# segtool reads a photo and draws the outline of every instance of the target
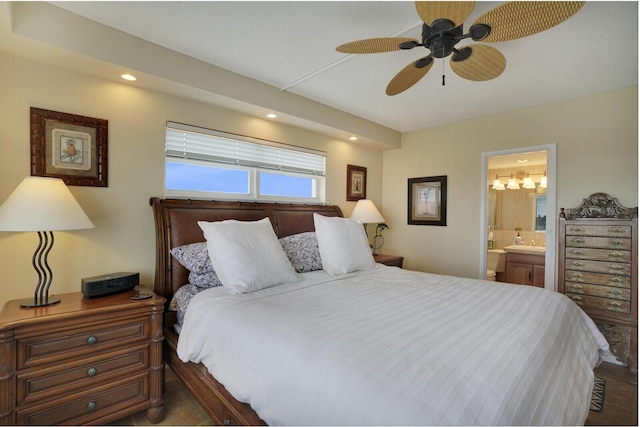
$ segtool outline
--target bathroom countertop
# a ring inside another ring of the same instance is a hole
[[[504,251],[510,252],[525,253],[539,255],[544,255],[546,251],[545,247],[541,246],[516,245],[515,245],[504,246]]]

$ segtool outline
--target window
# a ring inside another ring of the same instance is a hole
[[[166,128],[165,163],[165,196],[231,199],[238,200],[257,200],[323,203],[325,198],[325,174],[326,154],[318,151],[201,128],[169,122]]]

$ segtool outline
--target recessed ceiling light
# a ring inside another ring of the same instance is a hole
[[[349,140],[354,141],[358,140],[359,139],[355,136],[351,136],[350,138],[349,136]]]
[[[530,161],[527,159],[517,159],[516,162],[519,163],[526,163]]]
[[[269,113],[268,115],[267,113],[267,117],[272,119],[277,118],[277,115],[273,113]]]
[[[130,74],[125,74],[121,75],[122,78],[129,81],[133,81],[137,80],[136,77]]]

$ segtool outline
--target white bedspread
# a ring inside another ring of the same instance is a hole
[[[380,265],[374,270],[346,275],[336,279],[323,272],[306,273],[303,281],[241,295],[232,295],[224,288],[212,288],[192,298],[178,343],[178,356],[184,361],[202,362],[236,399],[249,403],[267,424],[304,425],[583,425],[588,413],[595,366],[608,351],[608,345],[591,320],[577,306],[561,294],[537,288],[414,272]]]

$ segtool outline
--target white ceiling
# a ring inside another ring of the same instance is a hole
[[[424,48],[371,55],[348,55],[336,52],[335,47],[343,43],[364,38],[394,36],[420,38],[421,24],[413,3],[404,1],[250,2],[172,2],[166,1],[120,2],[75,1],[51,3],[58,7],[161,46],[273,86],[281,91],[292,93],[379,124],[399,132],[404,132],[603,92],[637,84],[638,66],[638,2],[589,2],[573,17],[556,27],[520,40],[490,44],[502,52],[508,61],[505,73],[487,83],[463,80],[451,71],[447,61],[438,60],[426,77],[404,93],[391,97],[385,94],[385,86],[397,72],[412,61],[426,55]],[[503,2],[478,2],[466,23],[471,22],[478,16]],[[121,44],[117,50],[124,52],[130,47]],[[442,86],[443,66],[447,85]]]

